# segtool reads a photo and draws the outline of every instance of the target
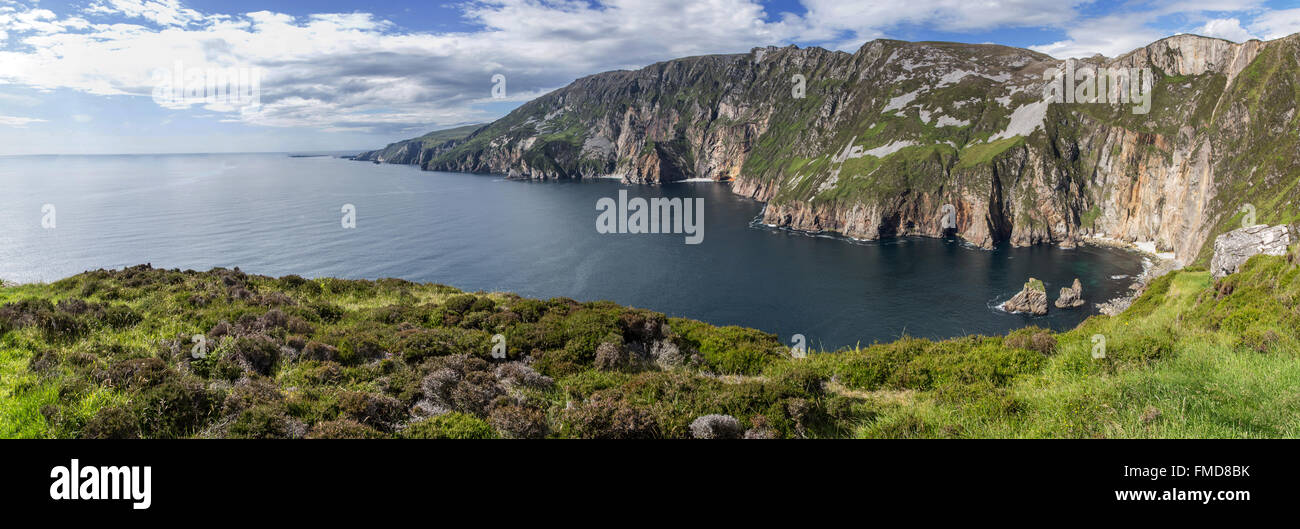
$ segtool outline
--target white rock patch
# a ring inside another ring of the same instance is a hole
[[[906,147],[915,145],[917,144],[909,140],[905,140],[901,141],[896,141],[886,145],[872,149],[864,151],[864,154],[881,158],[894,153]]]
[[[989,142],[1016,136],[1028,136],[1043,125],[1048,105],[1047,101],[1037,101],[1019,107],[1014,110],[1010,118],[1010,122],[1007,129],[992,136]]]
[[[909,103],[916,99],[920,91],[918,90],[892,98],[886,106],[881,112],[884,113],[904,108]]]
[[[971,121],[960,120],[956,118],[940,115],[936,121],[936,126],[942,127],[945,126],[952,126],[963,127],[969,125]]]

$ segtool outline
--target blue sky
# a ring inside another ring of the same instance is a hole
[[[799,0],[634,0],[374,1],[320,0],[308,2],[143,0],[0,1],[0,154],[364,150],[440,128],[494,120],[523,102],[585,75],[689,55],[744,52],[756,46],[796,44],[851,51],[873,38],[994,43],[1030,48],[1060,58],[1103,54],[1111,57],[1174,33],[1193,33],[1235,40],[1276,38],[1300,31],[1300,0],[915,0],[901,1]],[[197,101],[155,96],[179,63],[181,72],[257,72],[256,100]],[[492,76],[505,76],[504,99],[494,99]]]

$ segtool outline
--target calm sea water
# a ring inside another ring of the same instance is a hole
[[[787,342],[794,333],[806,335],[809,345],[829,348],[894,339],[902,334],[938,338],[974,333],[993,334],[1032,324],[1064,330],[1095,312],[1091,304],[1120,295],[1142,267],[1138,255],[1114,249],[1002,248],[987,252],[956,241],[908,238],[870,244],[808,236],[754,225],[763,205],[731,194],[724,183],[683,183],[660,187],[626,186],[614,181],[545,183],[510,181],[494,176],[425,172],[406,166],[378,165],[329,157],[294,158],[283,154],[0,157],[0,279],[21,282],[51,281],[87,270],[150,263],[157,267],[205,270],[219,265],[261,274],[369,278],[392,277],[448,284],[467,290],[507,291],[533,297],[565,296],[580,300],[608,300],[720,324],[744,325],[779,334]],[[635,197],[702,197],[705,202],[705,238],[700,245],[684,245],[683,235],[598,234],[595,228],[597,199],[617,196],[620,189]],[[995,306],[1012,296],[1030,275],[1044,280],[1051,294],[1080,277],[1090,307],[1035,317],[1002,313]],[[356,229],[341,227],[343,204],[356,206]],[[54,205],[54,229],[42,227],[44,205]]]

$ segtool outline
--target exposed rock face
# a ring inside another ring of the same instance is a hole
[[[636,71],[616,71],[589,76],[519,107],[508,115],[461,138],[395,144],[358,158],[418,164],[425,169],[506,174],[516,178],[581,178],[614,175],[630,183],[662,184],[695,177],[731,182],[733,192],[768,203],[762,222],[810,231],[832,231],[863,240],[902,235],[941,236],[952,234],[987,248],[1002,240],[1018,246],[1050,242],[1069,247],[1090,236],[1147,244],[1185,263],[1209,259],[1206,241],[1227,229],[1241,204],[1286,193],[1300,163],[1300,140],[1294,135],[1297,101],[1292,91],[1272,88],[1300,85],[1300,34],[1267,42],[1236,43],[1191,35],[1166,38],[1114,59],[1098,57],[1068,63],[1030,50],[991,45],[874,40],[852,54],[815,48],[757,48],[745,54],[692,57],[654,64]],[[1140,103],[1069,103],[1044,101],[1045,73],[1068,69],[1092,68],[1150,68],[1154,86],[1148,113],[1134,113]]]
[[[1030,278],[1019,293],[1003,304],[1003,310],[1014,313],[1030,313],[1036,315],[1042,315],[1048,313],[1047,297],[1044,284],[1036,279]]]
[[[1212,258],[1210,268],[1212,275],[1216,279],[1238,271],[1241,265],[1251,257],[1260,254],[1279,256],[1285,255],[1291,240],[1290,229],[1285,225],[1273,226],[1257,225],[1231,231],[1218,236],[1214,241]]]
[[[1082,298],[1082,288],[1079,279],[1075,278],[1071,287],[1065,287],[1061,288],[1059,296],[1055,303],[1056,308],[1074,308],[1082,306],[1086,303]]]

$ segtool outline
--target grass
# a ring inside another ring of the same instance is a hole
[[[220,269],[200,273],[142,268],[84,273],[55,283],[0,287],[0,436],[8,438],[119,437],[601,438],[690,437],[694,420],[710,413],[734,416],[747,437],[977,437],[981,438],[1294,437],[1300,434],[1300,332],[1300,275],[1293,256],[1252,258],[1240,272],[1214,282],[1204,270],[1188,269],[1159,278],[1124,314],[1093,317],[1067,333],[1029,327],[1001,336],[969,336],[940,341],[913,338],[794,358],[774,335],[739,327],[721,327],[604,302],[580,303],[564,299],[536,300],[500,293],[465,293],[448,286],[392,280],[366,281],[261,277]],[[204,359],[191,354],[196,333],[212,345]],[[492,356],[494,333],[507,339],[507,359]]]

